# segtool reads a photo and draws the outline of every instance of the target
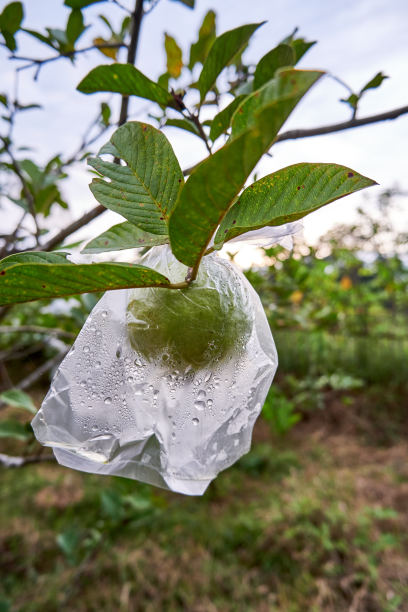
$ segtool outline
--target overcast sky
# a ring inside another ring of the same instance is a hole
[[[246,54],[247,60],[255,62],[298,25],[299,35],[318,42],[301,61],[300,67],[322,69],[337,76],[357,90],[381,70],[390,77],[379,89],[368,92],[361,104],[359,116],[366,116],[408,104],[407,68],[408,64],[408,0],[251,0],[196,0],[196,9],[192,11],[177,2],[162,0],[144,20],[137,56],[137,66],[153,79],[164,71],[163,32],[167,31],[177,39],[185,54],[194,40],[204,15],[211,7],[216,11],[218,33],[249,22],[268,21],[256,33]],[[87,96],[75,91],[76,86],[92,67],[105,62],[102,55],[95,52],[80,56],[74,67],[64,59],[43,67],[37,81],[33,81],[33,71],[20,72],[19,93],[21,101],[42,103],[44,110],[22,114],[15,131],[17,142],[35,148],[37,160],[45,161],[56,153],[70,154],[77,147],[84,129],[94,116],[99,102],[107,98],[108,94]],[[382,187],[399,186],[408,191],[407,155],[408,115],[395,120],[335,134],[276,144],[272,158],[266,158],[258,167],[258,176],[300,161],[335,162],[349,166],[377,181]],[[320,81],[298,106],[283,129],[312,127],[346,120],[350,115],[348,107],[337,100],[347,94],[340,84],[328,78]],[[70,213],[59,213],[52,221],[63,225],[96,204],[87,186],[91,179],[84,163],[74,169],[64,185],[64,192],[72,207]],[[312,214],[305,221],[306,238],[313,239],[336,222],[348,222],[363,197],[357,193]],[[45,26],[64,27],[69,12],[60,0],[25,0],[25,27],[42,30]],[[184,168],[205,157],[205,151],[198,139],[173,128],[167,128],[166,132]],[[115,6],[103,2],[84,10],[86,23],[95,23],[99,13],[109,14],[116,24],[125,14]],[[49,55],[45,47],[23,34],[18,34],[19,54],[42,58]],[[0,54],[2,69],[1,91],[14,91],[14,65],[6,60],[9,53],[2,48]],[[118,221],[114,213],[105,213],[95,224],[88,236],[98,233]],[[144,100],[132,104],[132,118],[145,120],[149,104]],[[2,230],[11,218],[0,210]],[[88,37],[85,33],[80,46],[86,46]],[[132,0],[122,0],[122,4],[131,7]],[[105,27],[101,24],[99,34],[106,35]],[[9,2],[0,0],[0,10]],[[371,188],[373,196],[381,188]],[[114,96],[117,112],[119,100]]]

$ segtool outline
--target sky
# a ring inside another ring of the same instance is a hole
[[[255,34],[245,57],[254,63],[297,26],[301,36],[318,42],[301,61],[299,68],[321,69],[342,79],[353,89],[358,90],[380,70],[389,76],[378,90],[369,91],[362,101],[359,113],[361,117],[386,111],[408,104],[408,39],[406,32],[408,5],[406,0],[263,0],[197,0],[194,12],[181,4],[170,0],[160,0],[156,7],[144,18],[136,63],[137,67],[153,79],[165,71],[163,40],[165,31],[175,37],[187,58],[189,46],[195,40],[204,15],[210,9],[216,10],[218,34],[245,23],[267,21]],[[119,97],[100,94],[86,96],[74,90],[78,83],[95,65],[108,62],[96,51],[79,56],[74,67],[65,59],[44,66],[35,82],[32,70],[20,72],[18,91],[22,103],[39,102],[45,110],[22,113],[15,130],[16,142],[34,148],[36,160],[45,161],[58,152],[67,157],[77,148],[84,130],[96,114],[99,102],[110,97],[118,115]],[[333,162],[346,165],[378,182],[380,187],[371,188],[370,198],[375,198],[380,189],[398,185],[403,191],[408,191],[407,155],[408,119],[407,115],[398,119],[334,134],[280,143],[273,148],[273,157],[264,159],[257,167],[258,178],[285,166],[299,162]],[[337,82],[326,76],[304,97],[282,129],[308,128],[348,120],[351,110],[338,100],[346,95],[346,90]],[[96,204],[88,188],[90,176],[83,161],[72,170],[62,189],[70,205],[70,212],[58,211],[49,222],[52,227],[62,227]],[[363,201],[361,194],[354,194],[308,216],[304,222],[306,240],[314,241],[336,223],[352,221],[357,207]],[[42,30],[45,26],[63,27],[69,11],[60,0],[25,0],[25,27]],[[198,139],[174,128],[166,128],[165,133],[171,142],[182,167],[190,166],[205,157],[205,149]],[[108,14],[115,24],[125,15],[117,6],[104,2],[84,10],[86,24],[96,23],[100,13]],[[13,92],[15,63],[7,61],[9,52],[0,48],[1,91]],[[35,57],[48,57],[48,49],[26,35],[19,34],[19,54]],[[109,211],[77,235],[82,238],[93,237],[121,219]],[[148,120],[149,102],[139,100],[131,104],[131,119]],[[1,226],[5,229],[14,220],[7,210],[0,210]],[[105,26],[101,23],[98,35],[106,35]],[[396,223],[408,223],[408,213]],[[85,33],[80,46],[90,43]],[[122,4],[131,7],[133,0],[122,0]],[[0,11],[9,2],[0,0]]]

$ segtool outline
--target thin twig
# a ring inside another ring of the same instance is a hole
[[[317,136],[350,129],[374,123],[395,119],[403,115],[408,113],[408,106],[404,106],[397,109],[379,114],[358,119],[354,119],[340,123],[315,128],[305,129],[291,130],[283,133],[278,136],[275,142],[280,142],[286,140],[291,140],[308,137]]]
[[[7,468],[13,468],[22,467],[33,464],[37,463],[50,462],[56,462],[54,455],[43,455],[25,456],[27,457],[19,456],[11,456],[4,454],[0,454],[0,465],[1,465]]]
[[[127,63],[134,65],[136,58],[137,46],[138,46],[140,30],[143,17],[143,0],[136,0],[134,10],[132,13],[131,36],[128,48]],[[127,119],[128,112],[129,96],[122,96],[122,99],[120,113],[118,124],[119,126],[125,123]]]
[[[38,58],[31,58],[23,56],[12,55],[8,58],[12,60],[29,62],[23,66],[18,67],[17,71],[25,70],[35,66],[37,69],[48,63],[56,61],[63,58],[71,59],[77,55],[94,50],[109,48],[116,49],[122,48],[128,46],[124,43],[111,43],[108,42],[100,44],[96,44],[83,48],[57,54],[57,55],[42,59]]]
[[[60,352],[45,362],[38,368],[33,372],[26,377],[16,385],[13,388],[21,390],[27,389],[30,387],[45,375],[49,371],[53,369],[60,364],[63,358],[69,350],[69,346],[65,350]],[[5,402],[0,402],[0,408],[2,408],[8,404]]]
[[[9,140],[1,136],[0,135],[0,140],[3,142],[4,148],[8,155],[15,173],[19,179],[21,184],[24,195],[31,215],[32,215],[35,225],[35,235],[37,246],[39,246],[40,228],[38,224],[35,208],[35,203],[34,198],[30,190],[27,182],[22,172],[21,168],[19,164],[15,158],[11,150]]]
[[[118,0],[111,0],[111,3],[114,4],[126,12],[130,15],[132,14],[132,11],[130,10],[119,2]]]
[[[36,333],[55,336],[57,337],[75,339],[77,334],[63,330],[55,328],[49,328],[40,326],[32,325],[10,326],[0,326],[0,333]]]

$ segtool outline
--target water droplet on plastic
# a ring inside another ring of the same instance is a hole
[[[193,425],[197,426],[199,423],[199,419],[195,417],[195,418],[192,419],[192,421]]]
[[[88,353],[90,350],[89,346],[87,345],[86,344],[83,348],[83,352],[86,353]]]
[[[207,402],[207,406],[209,407],[213,406],[213,401],[212,399],[208,399]]]
[[[206,383],[208,383],[212,375],[211,372],[209,373],[205,376],[204,381]]]
[[[128,376],[127,378],[127,382],[129,383],[133,383],[134,380],[132,376]]]
[[[108,405],[112,403],[112,398],[110,397],[106,397],[104,401],[105,404]]]
[[[97,330],[95,334],[97,337],[101,337],[102,336],[102,332],[101,330]]]
[[[98,426],[97,425],[93,425],[92,427],[92,431],[97,431],[98,430]]]
[[[80,384],[81,387],[85,387],[86,385],[86,381],[84,380],[82,380]]]
[[[197,395],[197,397],[199,400],[203,400],[206,396],[206,392],[204,390],[200,390]]]
[[[171,435],[171,436],[174,440],[176,438],[176,434],[174,431]]]
[[[102,311],[101,315],[103,319],[104,318],[107,318],[108,314],[108,312],[106,311]]]
[[[194,407],[198,410],[200,411],[204,410],[206,405],[205,402],[201,401],[197,401],[194,403]]]
[[[101,363],[100,361],[96,361],[95,364],[95,368],[99,369],[101,367]]]
[[[119,358],[121,357],[121,350],[119,347],[116,351],[116,357]]]

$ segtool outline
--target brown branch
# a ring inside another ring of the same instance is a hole
[[[38,58],[31,58],[23,56],[11,55],[8,59],[19,61],[23,61],[30,62],[16,69],[19,71],[25,70],[35,66],[39,69],[45,64],[53,62],[63,58],[71,59],[77,55],[90,51],[107,48],[119,49],[128,46],[124,43],[109,43],[107,42],[102,44],[97,44],[80,49],[73,50],[68,52],[58,54],[52,57],[40,59]]]
[[[127,63],[134,65],[136,57],[136,54],[139,38],[141,24],[143,17],[143,0],[136,0],[134,10],[132,14],[131,33],[131,39],[128,48]],[[122,100],[118,124],[119,126],[125,123],[127,119],[128,112],[129,96],[122,96]]]
[[[37,463],[48,462],[56,462],[54,455],[43,455],[25,456],[11,456],[4,454],[0,454],[0,465],[1,465],[7,468],[13,468],[22,467],[33,464]]]
[[[278,136],[275,142],[279,142],[287,140],[291,140],[308,137],[323,135],[346,130],[388,120],[392,120],[408,113],[408,106],[404,106],[393,110],[359,119],[355,118],[344,122],[315,128],[305,129],[291,130],[283,133]]]
[[[55,328],[50,328],[34,325],[25,325],[17,326],[7,325],[5,326],[0,326],[0,333],[36,333],[72,339],[76,338],[76,334],[63,330]]]

